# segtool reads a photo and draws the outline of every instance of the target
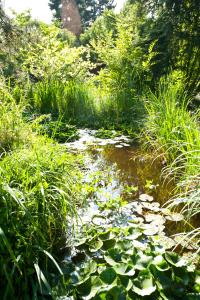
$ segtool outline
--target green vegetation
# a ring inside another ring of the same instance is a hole
[[[138,227],[138,223],[125,228],[116,227],[107,229],[99,227],[92,227],[87,225],[82,229],[82,233],[74,243],[77,254],[77,259],[74,265],[71,261],[66,265],[65,273],[68,283],[69,290],[68,295],[72,295],[77,299],[108,299],[141,299],[194,299],[198,298],[199,288],[199,273],[194,271],[194,268],[188,265],[186,261],[175,253],[166,251],[159,243],[150,239],[149,243],[144,242],[145,236],[142,230]],[[83,255],[78,257],[79,252]]]
[[[200,166],[200,133],[199,124],[200,62],[199,58],[200,24],[199,0],[129,0],[119,14],[103,8],[112,6],[112,1],[104,1],[89,14],[82,1],[79,2],[85,30],[79,38],[54,24],[48,25],[32,19],[29,12],[15,15],[13,19],[7,18],[0,4],[0,217],[0,298],[5,299],[58,299],[61,294],[72,299],[199,299],[200,295],[198,263],[193,267],[176,254],[159,247],[155,240],[146,236],[139,223],[122,228],[110,228],[84,225],[81,231],[76,232],[80,210],[98,190],[97,182],[90,185],[83,180],[83,172],[88,169],[83,155],[70,153],[62,144],[76,140],[79,136],[78,128],[97,128],[96,138],[114,138],[123,133],[133,137],[152,152],[152,158],[162,157],[163,174],[174,180],[178,195],[164,204],[184,214],[186,224],[182,237],[191,243],[200,237],[200,224],[193,226],[193,220],[200,217],[200,186],[199,182]],[[98,204],[102,214],[108,209],[119,211],[125,199],[108,197],[109,201]],[[73,260],[60,263],[67,250],[78,253],[83,259],[77,263]],[[141,194],[137,186],[131,186],[127,183],[126,194]],[[144,191],[156,188],[151,180],[147,178]],[[51,8],[58,8],[59,1],[51,1]],[[95,21],[89,26],[90,20]]]

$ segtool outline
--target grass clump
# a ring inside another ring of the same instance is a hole
[[[73,156],[66,153],[62,147],[42,138],[36,138],[31,147],[14,151],[6,156],[0,163],[0,186],[1,194],[0,227],[1,231],[0,262],[1,266],[0,277],[2,288],[0,294],[5,299],[18,298],[21,294],[28,299],[32,299],[34,293],[41,292],[47,288],[46,282],[52,279],[51,271],[55,272],[56,266],[52,258],[56,258],[61,252],[61,248],[65,243],[67,230],[69,226],[69,217],[76,218],[76,205],[78,198],[75,182],[78,177],[78,170],[75,166],[75,160]],[[40,284],[41,278],[38,278],[38,269],[43,270],[39,272],[44,279],[42,285],[42,291]]]
[[[24,299],[37,299],[52,294],[50,285],[55,283],[57,275],[62,273],[56,261],[61,254],[61,249],[68,238],[69,220],[76,220],[76,204],[81,202],[80,187],[77,183],[81,181],[81,174],[78,166],[82,161],[80,157],[76,157],[69,153],[54,140],[44,136],[40,136],[32,130],[35,124],[26,123],[23,117],[25,107],[21,104],[17,105],[8,91],[4,87],[1,91],[2,101],[0,105],[1,118],[0,123],[0,135],[1,151],[5,154],[1,156],[0,165],[0,263],[1,267],[0,274],[1,289],[0,294],[0,299],[20,299],[22,295]]]
[[[200,134],[198,118],[200,113],[196,112],[191,113],[188,109],[189,102],[183,91],[183,86],[180,80],[174,77],[175,73],[166,78],[161,80],[157,93],[150,92],[148,95],[148,101],[146,101],[146,108],[148,115],[145,127],[145,136],[149,144],[159,152],[163,152],[167,160],[168,164],[165,170],[171,177],[176,175],[177,181],[177,190],[180,195],[168,202],[169,206],[172,208],[180,210],[184,214],[187,221],[192,223],[195,217],[197,219],[200,213],[199,196],[200,187],[199,185],[200,163],[199,157],[200,149]],[[186,235],[191,239],[199,237],[199,228],[189,227],[195,229]]]
[[[82,124],[87,123],[88,118],[93,118],[93,104],[89,96],[89,92],[86,84],[79,83],[74,81],[62,82],[52,78],[53,79],[46,79],[40,82],[33,84],[27,86],[28,91],[27,95],[28,101],[37,112],[43,114],[51,114],[54,118],[57,117],[57,118],[62,117],[65,121],[73,123]]]
[[[148,115],[144,133],[147,140],[153,147],[161,150],[165,153],[169,163],[173,162],[174,167],[181,164],[181,169],[179,168],[179,175],[181,170],[189,174],[194,174],[196,168],[199,163],[197,156],[193,154],[198,152],[200,149],[200,133],[198,123],[198,114],[193,114],[188,111],[188,106],[189,102],[183,91],[183,85],[179,79],[174,79],[174,75],[172,75],[167,78],[163,78],[160,82],[157,93],[150,92],[147,96],[146,107],[147,113]]]

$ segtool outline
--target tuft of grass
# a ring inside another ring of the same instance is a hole
[[[47,136],[40,136],[33,132],[33,125],[26,123],[23,117],[24,107],[22,103],[16,104],[13,98],[4,86],[0,91],[1,98],[0,111],[1,115],[0,124],[0,136],[1,150],[5,154],[1,156],[0,165],[0,264],[0,278],[1,286],[0,299],[20,299],[23,295],[23,299],[37,299],[52,295],[51,285],[56,283],[56,276],[62,276],[57,260],[61,255],[70,231],[74,230],[72,220],[76,221],[76,204],[80,205],[82,200],[80,183],[82,177],[79,166],[82,160],[80,156],[76,157],[69,153],[52,139],[48,139]]]
[[[35,110],[42,114],[50,114],[54,117],[62,117],[65,121],[69,122],[83,124],[88,118],[92,118],[93,114],[93,104],[90,98],[88,88],[86,84],[81,83],[73,81],[61,82],[56,79],[46,79],[42,81],[28,86],[27,85],[28,91],[27,96],[29,102]]]
[[[20,298],[20,295],[29,295],[29,300],[34,294],[34,290],[41,293],[41,284],[43,292],[47,290],[47,286],[46,282],[52,282],[51,273],[56,273],[57,267],[50,257],[54,259],[58,258],[61,254],[61,249],[65,243],[69,226],[69,218],[76,219],[76,205],[80,199],[75,182],[80,180],[80,174],[74,157],[66,152],[62,147],[44,138],[35,137],[32,145],[26,148],[8,153],[0,162],[0,191],[1,195],[0,202],[0,230],[1,228],[0,237],[1,241],[0,252],[0,263],[2,267],[0,271],[0,279],[2,288],[0,294],[2,299]],[[42,281],[37,278],[40,273]]]
[[[180,195],[168,202],[169,206],[180,210],[185,216],[187,222],[192,222],[192,219],[200,215],[199,194],[200,187],[199,185],[200,163],[200,132],[198,120],[199,118],[199,113],[191,113],[188,109],[189,101],[184,93],[184,88],[181,81],[172,74],[167,78],[163,78],[159,84],[157,93],[149,92],[146,103],[146,110],[148,114],[144,134],[149,144],[155,149],[165,154],[168,164],[164,171],[168,176],[176,176],[178,184],[178,188]],[[200,236],[199,229],[195,229],[188,235],[186,236],[195,237]]]

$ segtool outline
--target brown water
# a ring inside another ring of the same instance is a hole
[[[140,194],[147,193],[153,196],[155,201],[159,202],[162,205],[174,195],[175,182],[174,182],[173,178],[167,180],[161,174],[163,166],[161,160],[157,159],[153,159],[152,155],[143,151],[137,146],[132,146],[124,148],[117,148],[113,146],[104,146],[104,151],[99,154],[104,161],[106,165],[111,165],[115,164],[118,171],[118,178],[121,183],[125,183],[129,186],[133,186],[138,187],[138,191],[129,195],[124,195],[127,201],[131,201],[137,198]]]

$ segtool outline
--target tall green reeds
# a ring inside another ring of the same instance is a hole
[[[1,158],[0,163],[0,273],[0,281],[1,285],[0,294],[1,299],[40,299],[46,296],[52,296],[51,283],[55,283],[56,277],[63,275],[56,261],[60,255],[68,237],[69,224],[72,219],[76,220],[76,205],[81,199],[79,191],[77,187],[76,182],[80,181],[80,173],[74,156],[67,153],[63,147],[59,145],[53,140],[41,137],[32,131],[31,125],[25,124],[22,115],[23,111],[23,107],[15,104],[7,89],[4,94],[7,93],[6,97],[2,97],[2,102],[0,108],[2,114],[0,122],[0,140],[4,154]]]
[[[43,114],[47,114],[51,113],[55,117],[62,117],[65,121],[69,122],[82,124],[90,119],[94,118],[94,103],[92,102],[87,84],[80,83],[73,81],[61,82],[56,79],[45,79],[45,80],[28,86],[28,96],[27,94],[28,101],[37,112]]]
[[[200,214],[199,195],[200,186],[199,185],[200,163],[200,139],[199,116],[198,112],[194,113],[191,113],[188,108],[189,101],[184,93],[184,88],[181,80],[174,78],[174,73],[167,78],[163,78],[160,82],[157,93],[149,92],[147,96],[146,104],[146,108],[148,115],[144,133],[147,140],[151,146],[164,154],[168,162],[168,165],[166,169],[167,174],[171,176],[176,176],[179,189],[182,193],[174,199],[169,201],[170,207],[179,208],[184,214],[188,221]],[[199,229],[195,229],[194,234],[190,233],[192,237],[200,235]]]

